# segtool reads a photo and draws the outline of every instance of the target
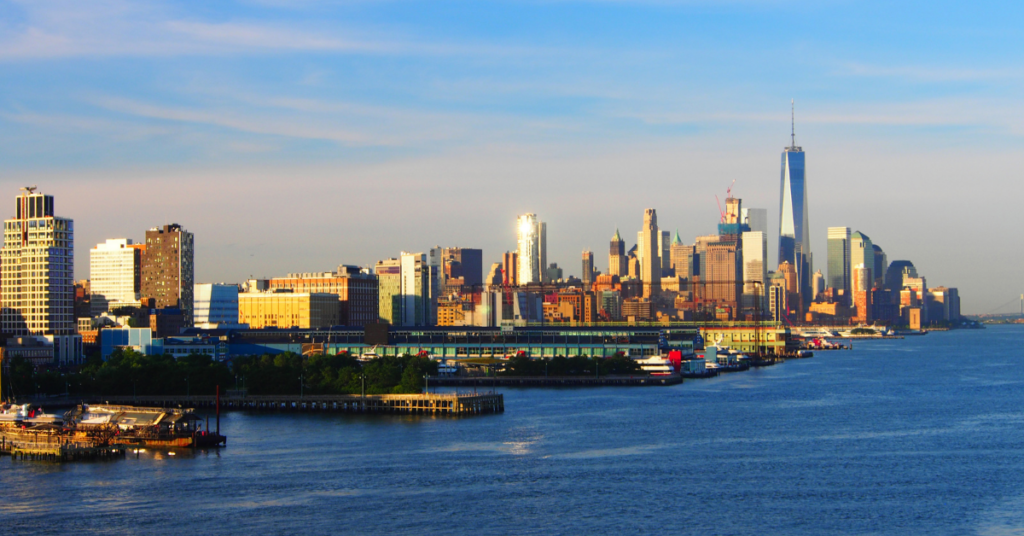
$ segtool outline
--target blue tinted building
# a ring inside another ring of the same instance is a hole
[[[805,171],[805,154],[801,147],[795,146],[795,131],[793,133],[791,146],[786,148],[782,154],[780,190],[780,217],[778,262],[789,261],[797,271],[798,285],[803,295],[809,295],[810,274],[812,269],[812,259],[809,235],[807,189]]]

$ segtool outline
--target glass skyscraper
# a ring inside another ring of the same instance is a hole
[[[789,147],[785,148],[782,157],[780,189],[780,217],[778,262],[789,261],[797,271],[799,292],[806,296],[810,291],[810,272],[812,268],[812,257],[810,245],[806,178],[805,177],[805,154],[801,147],[795,146],[795,129]]]
[[[851,287],[849,278],[852,271],[850,265],[850,247],[851,229],[847,227],[829,227],[827,231],[827,249],[827,273],[826,286],[831,288],[836,292],[843,291],[844,300],[849,301]]]

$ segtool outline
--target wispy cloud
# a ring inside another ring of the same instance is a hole
[[[1019,79],[1024,75],[1024,70],[1009,68],[981,69],[971,68],[939,67],[907,65],[903,66],[884,66],[854,63],[850,63],[835,73],[841,76],[848,76],[882,78],[897,78],[920,82],[962,82]]]

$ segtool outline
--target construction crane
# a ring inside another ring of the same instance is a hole
[[[26,186],[19,188],[23,191],[27,191],[30,196],[34,193],[37,188],[36,184],[31,186]]]
[[[720,214],[720,223],[727,223],[727,214],[725,210],[723,210],[719,199],[716,193],[715,197],[718,207]],[[726,195],[727,201],[731,196],[731,190],[736,181],[735,178],[727,189]]]

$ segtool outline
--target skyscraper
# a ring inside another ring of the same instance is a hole
[[[787,147],[782,154],[780,193],[779,264],[787,260],[797,271],[799,288],[796,292],[809,293],[810,271],[813,265],[809,234],[807,190],[805,171],[805,154],[801,147],[795,145],[795,118],[791,138],[791,146]]]
[[[693,247],[682,243],[679,233],[677,228],[670,247],[670,267],[673,271],[676,277],[686,278],[688,279],[692,278],[692,269]]]
[[[90,250],[90,314],[95,316],[118,307],[138,307],[141,287],[141,262],[144,245],[132,243],[131,239],[109,239]]]
[[[757,308],[759,304],[763,308],[763,304],[768,302],[765,297],[767,278],[767,234],[760,231],[749,231],[742,234],[742,258],[743,294],[745,298],[750,297],[745,300],[744,307],[750,307]]]
[[[884,279],[888,265],[887,257],[883,249],[876,244],[872,244],[874,252],[873,277],[875,285],[881,287],[884,283]]]
[[[768,236],[768,224],[767,209],[759,208],[741,208],[741,222],[749,226],[750,231],[761,232]]]
[[[874,251],[872,243],[869,237],[858,231],[851,234],[850,243],[850,261],[851,271],[849,279],[851,285],[857,282],[854,277],[856,267],[863,267],[867,272],[864,282],[867,291],[871,290],[872,285],[874,278],[873,274],[874,264]]]
[[[644,288],[643,293],[646,298],[660,291],[661,267],[659,239],[660,234],[657,223],[657,217],[655,209],[649,208],[645,209],[642,233],[643,242],[640,246],[641,250],[640,259],[640,277]]]
[[[400,315],[401,307],[400,303],[401,297],[401,260],[393,258],[376,262],[374,270],[378,280],[378,314],[379,322],[395,325],[400,325],[401,320]]]
[[[584,285],[589,287],[593,283],[594,275],[594,264],[593,253],[587,249],[582,252],[582,268],[581,279]]]
[[[158,228],[149,229],[146,233],[146,246],[142,259],[141,296],[145,298],[153,298],[157,308],[179,308],[184,316],[186,326],[192,326],[194,311],[194,235],[175,223]]]
[[[503,256],[503,284],[507,286],[519,286],[519,281],[518,279],[519,273],[518,269],[519,265],[519,257],[518,253],[514,251],[510,252],[506,251]]]
[[[0,254],[2,260],[0,329],[4,334],[17,336],[38,335],[45,337],[53,344],[54,360],[61,364],[76,364],[82,357],[81,337],[76,334],[76,323],[74,315],[74,231],[73,220],[54,216],[54,196],[35,193],[35,186],[26,188],[16,199],[15,217],[5,221],[4,244]]]
[[[671,241],[671,231],[663,230],[659,231],[658,238],[659,252],[661,263],[661,274],[663,275],[668,273],[671,269],[670,251]]]
[[[402,252],[400,258],[401,275],[400,308],[398,316],[402,326],[436,326],[436,308],[439,289],[439,264],[434,262],[434,257],[439,261],[440,251],[431,254],[429,258],[427,254]]]
[[[518,237],[518,285],[542,282],[541,272],[544,267],[541,255],[540,225],[535,214],[528,213],[518,217],[517,221]]]
[[[852,299],[850,279],[852,272],[850,260],[851,231],[849,227],[828,227],[827,232],[827,273],[826,286],[833,289],[834,296],[842,293],[844,303],[852,303]]]
[[[617,228],[616,231],[610,242],[609,261],[609,269],[608,274],[622,277],[627,275],[625,244],[621,237]]]
[[[547,250],[546,246],[547,242],[546,238],[547,234],[546,222],[537,221],[538,250],[538,258],[541,274],[541,281],[546,282],[545,278],[546,272],[545,267],[548,266]]]

